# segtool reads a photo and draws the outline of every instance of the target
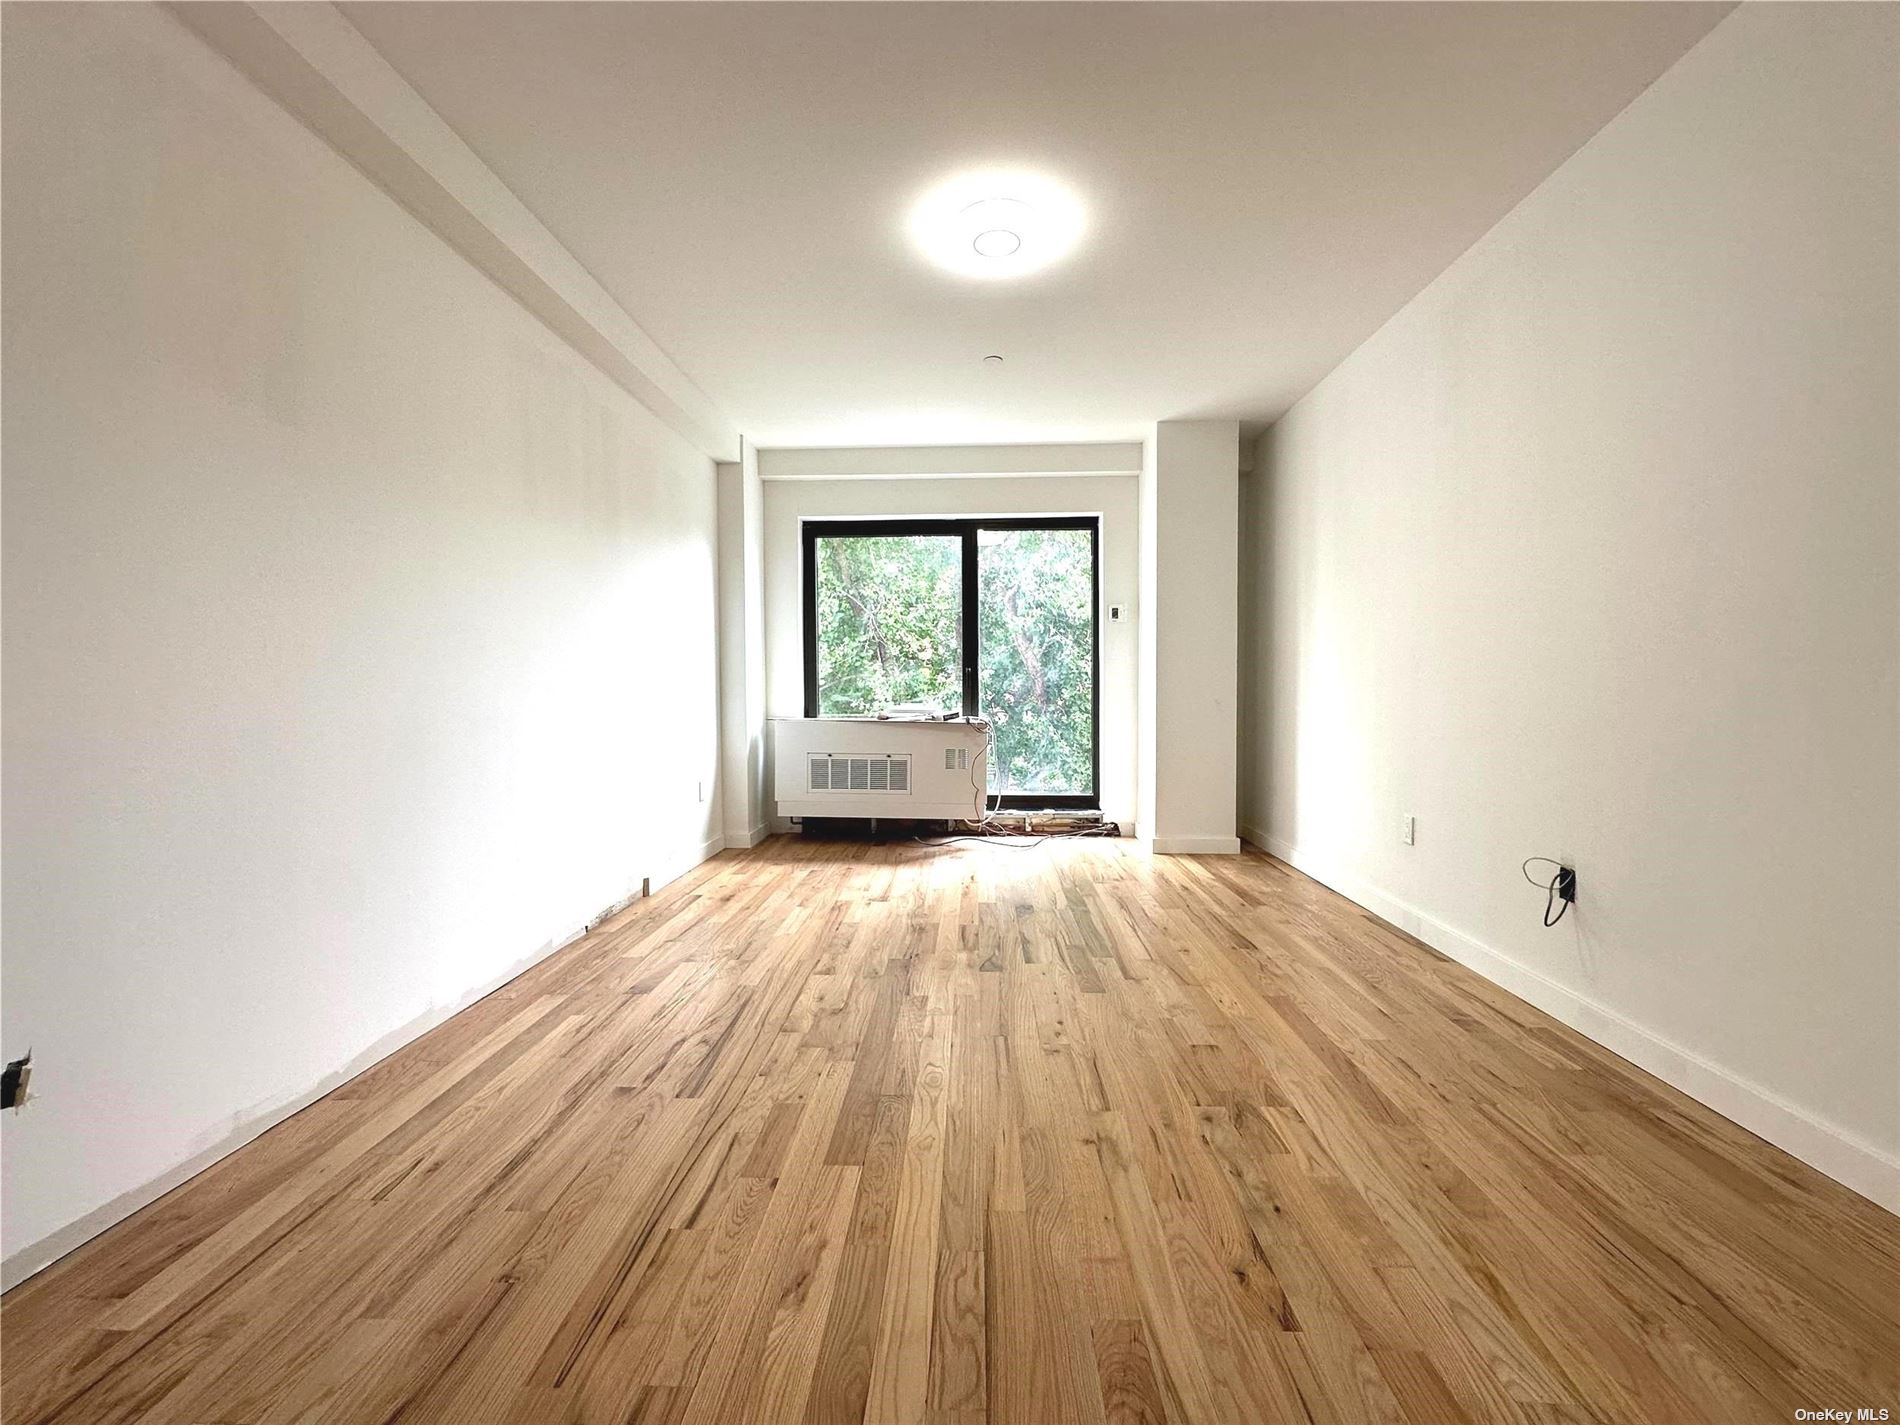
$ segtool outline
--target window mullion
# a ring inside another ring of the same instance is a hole
[[[962,579],[961,624],[963,690],[963,712],[966,717],[979,715],[980,693],[978,678],[978,548],[977,527],[974,522],[964,522],[962,530]]]

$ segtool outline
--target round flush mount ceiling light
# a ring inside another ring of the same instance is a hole
[[[1011,228],[987,228],[977,233],[972,242],[972,248],[980,256],[987,258],[1006,258],[1014,255],[1021,249],[1022,241],[1020,233]]]
[[[1081,203],[1069,189],[1049,177],[1022,170],[990,169],[961,173],[934,186],[915,203],[908,218],[909,233],[918,250],[937,266],[961,276],[982,280],[1013,278],[1041,270],[1070,254],[1087,227]]]

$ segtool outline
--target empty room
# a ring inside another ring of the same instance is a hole
[[[1900,1420],[1900,3],[729,3],[725,2],[0,2],[0,1064],[0,1425],[1752,1425]]]

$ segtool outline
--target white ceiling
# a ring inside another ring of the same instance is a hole
[[[1711,4],[782,4],[349,3],[343,12],[757,446],[827,446],[1133,439],[1154,420],[1211,416],[1267,421],[1285,409],[1711,28],[1729,7]],[[1061,267],[1011,283],[964,282],[927,266],[909,249],[903,219],[919,191],[950,173],[988,163],[1035,167],[1077,188],[1090,208],[1091,232]]]

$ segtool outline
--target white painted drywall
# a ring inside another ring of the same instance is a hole
[[[1152,846],[1156,805],[1156,676],[1157,654],[1155,614],[1159,581],[1157,523],[1158,496],[1156,443],[1151,434],[1142,446],[1142,462],[1137,479],[1137,706],[1137,790],[1136,835],[1147,845]]]
[[[713,467],[156,6],[7,7],[5,12],[4,445],[4,1044],[34,1047],[39,1102],[4,1120],[4,1254],[13,1279],[548,949],[651,875],[656,885],[718,844]]]
[[[768,716],[801,716],[803,692],[800,520],[874,516],[919,518],[982,515],[1081,514],[1101,517],[1101,677],[1101,763],[1104,816],[1132,826],[1135,816],[1136,647],[1132,617],[1117,625],[1106,621],[1106,604],[1132,605],[1136,586],[1136,479],[1124,476],[1072,476],[926,479],[919,478],[765,481],[766,679]]]
[[[814,448],[769,449],[760,453],[760,474],[764,480],[970,478],[992,476],[1095,475],[1133,475],[1139,472],[1143,448],[1140,443],[1086,443],[966,446]]]
[[[225,0],[174,0],[167,8],[448,243],[678,433],[715,460],[734,460],[742,450],[739,432],[714,404],[464,140],[333,4],[229,3]]]
[[[721,776],[725,845],[736,848],[754,846],[765,836],[765,657],[763,567],[763,494],[757,452],[747,443],[741,461],[717,466],[721,715]]]
[[[1152,705],[1144,701],[1141,761],[1152,769],[1151,816],[1141,832],[1162,853],[1231,854],[1237,851],[1237,733],[1239,430],[1235,421],[1167,421],[1156,424],[1149,446],[1154,457],[1141,478],[1154,564],[1147,572],[1143,619],[1152,632]]]
[[[1248,833],[1860,1190],[1900,1207],[1900,543],[1900,8],[1762,5],[1740,8],[1269,431],[1260,444],[1248,526]],[[1531,854],[1568,858],[1579,868],[1580,905],[1557,929],[1540,928],[1545,896],[1519,877]],[[1399,817],[1417,815],[1417,845],[1400,845]]]

